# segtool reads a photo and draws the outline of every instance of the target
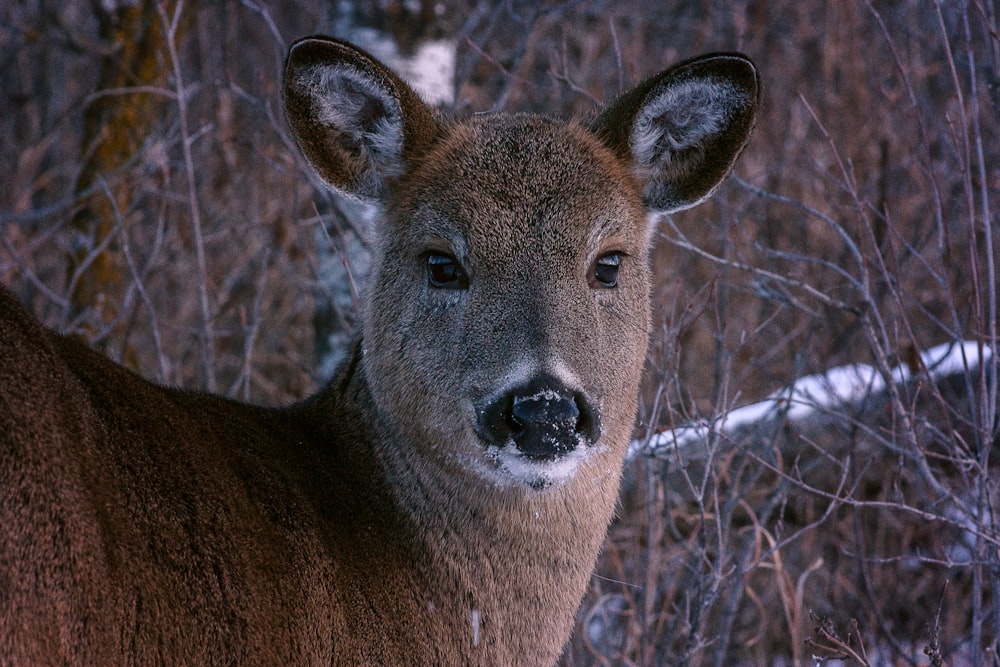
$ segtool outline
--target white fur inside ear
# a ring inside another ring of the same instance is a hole
[[[382,178],[398,176],[402,169],[401,158],[403,151],[403,123],[399,102],[391,92],[360,70],[345,65],[316,65],[302,69],[296,83],[313,100],[316,121],[343,135],[347,143],[358,153],[356,157],[362,161],[374,164]]]
[[[707,140],[725,130],[732,110],[745,101],[746,95],[726,81],[719,79],[696,79],[667,86],[657,97],[647,101],[636,117],[630,139],[631,147],[636,164],[646,173],[669,172],[683,171],[693,161],[676,159],[683,153],[700,150]]]

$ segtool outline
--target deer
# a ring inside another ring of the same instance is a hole
[[[424,103],[401,78],[370,55],[344,41],[318,36],[299,39],[289,49],[283,72],[283,103],[290,130],[308,165],[332,190],[380,206],[360,329],[340,369],[318,394],[284,407],[265,407],[149,382],[77,341],[45,328],[4,288],[0,295],[0,664],[553,665],[562,653],[614,512],[626,451],[632,436],[651,323],[651,249],[657,217],[696,205],[717,190],[749,139],[759,104],[759,73],[748,57],[728,52],[684,61],[636,85],[589,120],[501,112],[450,117]]]

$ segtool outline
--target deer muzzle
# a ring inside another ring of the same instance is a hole
[[[571,390],[554,378],[544,376],[504,393],[477,411],[477,433],[489,444],[504,447],[512,442],[523,455],[537,460],[552,460],[569,453],[579,447],[595,443],[600,437],[599,418],[590,401],[582,392]]]

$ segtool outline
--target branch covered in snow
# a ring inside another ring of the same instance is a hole
[[[795,421],[838,407],[856,405],[867,398],[886,389],[886,381],[874,366],[860,363],[835,367],[825,373],[801,377],[792,384],[761,401],[743,406],[718,415],[712,419],[692,421],[674,428],[654,433],[643,439],[633,441],[630,447],[629,460],[639,455],[661,457],[672,451],[706,440],[711,434],[731,435],[740,429],[779,418]],[[922,367],[926,368],[930,378],[936,380],[964,372],[969,372],[988,362],[992,354],[990,348],[971,341],[940,344],[921,353]],[[899,385],[911,380],[915,375],[908,365],[902,364],[891,370],[892,380]]]

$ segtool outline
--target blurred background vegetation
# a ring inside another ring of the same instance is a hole
[[[997,471],[997,242],[1000,189],[1000,2],[719,0],[642,2],[453,0],[440,2],[237,0],[204,3],[175,0],[13,0],[0,4],[0,147],[0,278],[50,326],[78,336],[150,379],[273,405],[304,397],[322,384],[353,325],[364,281],[368,212],[317,188],[289,138],[280,107],[280,72],[289,42],[320,32],[352,39],[405,69],[432,43],[438,50],[439,104],[457,115],[495,110],[590,116],[627,87],[681,59],[709,51],[743,51],[759,65],[765,84],[763,115],[733,177],[710,203],[662,221],[654,258],[656,315],[636,439],[698,419],[710,426],[708,438],[681,448],[647,448],[627,464],[621,506],[562,663],[566,665],[795,664],[1000,665],[1000,475]],[[800,421],[779,413],[736,434],[714,428],[732,408],[768,396],[802,376],[858,361],[872,365],[888,386]],[[921,349],[961,339],[979,344],[963,371],[938,379],[919,357]],[[909,369],[912,380],[892,383],[894,367]]]

